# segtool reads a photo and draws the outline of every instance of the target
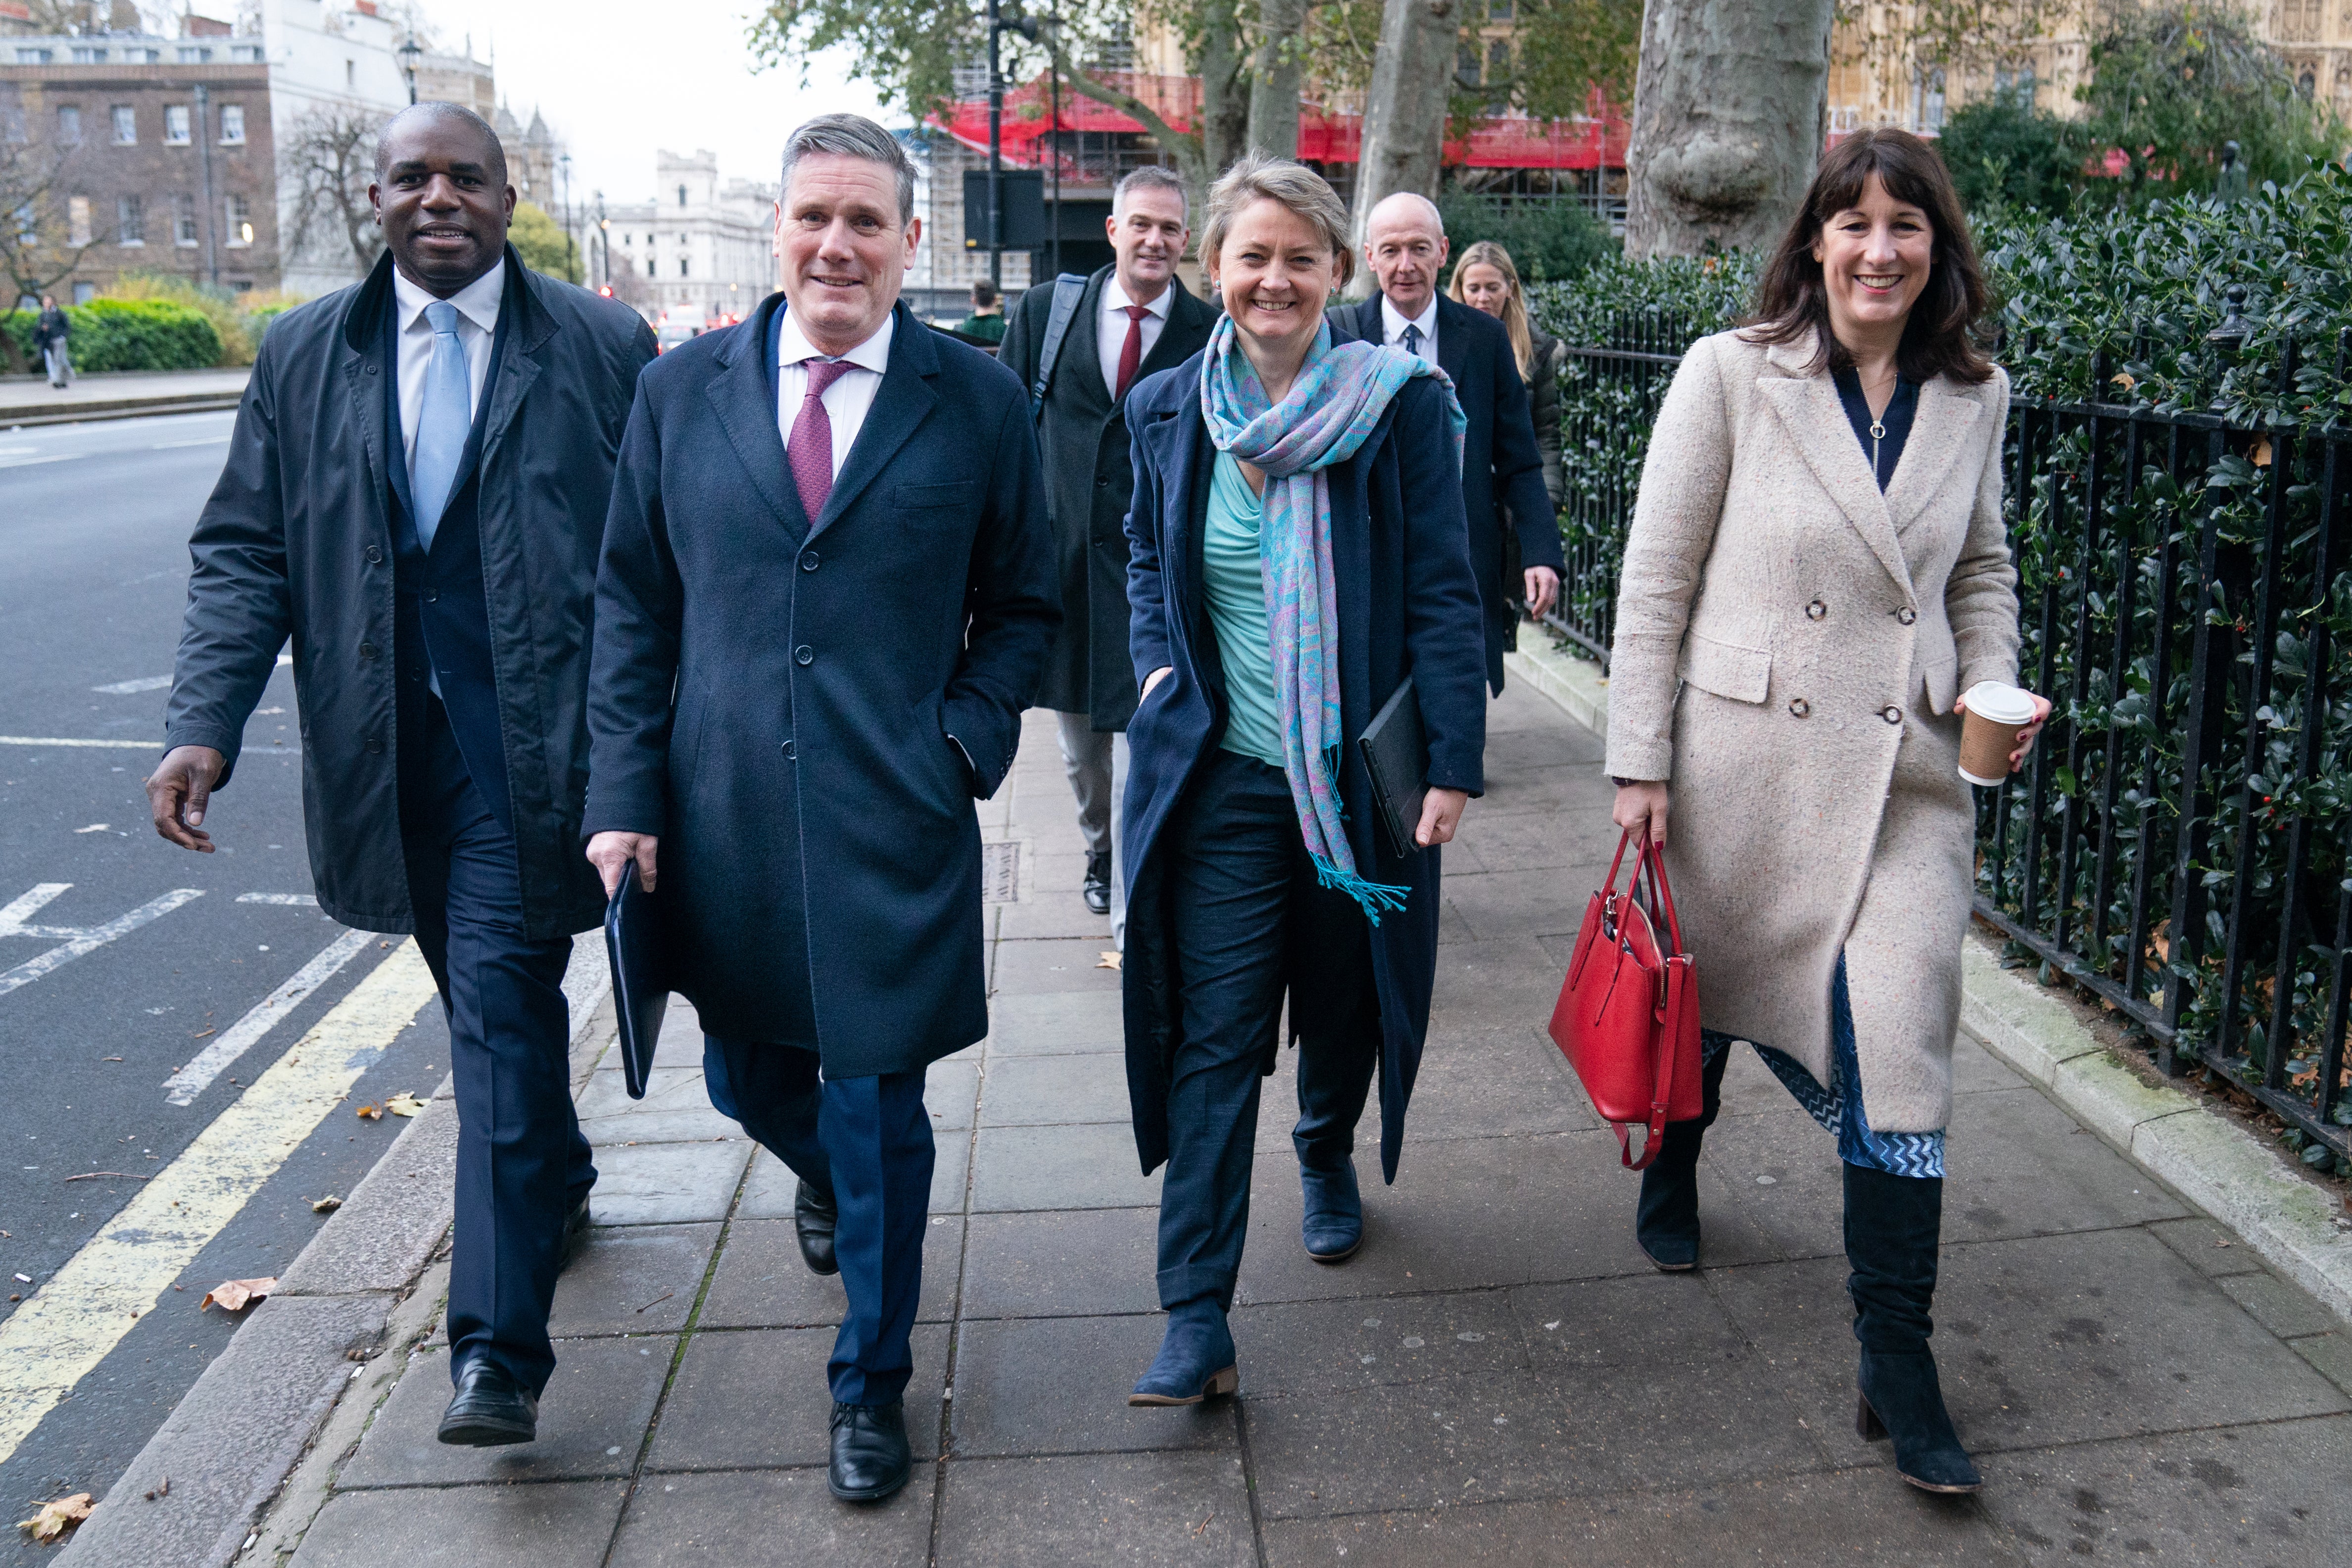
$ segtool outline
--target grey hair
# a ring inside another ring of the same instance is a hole
[[[852,113],[821,115],[802,124],[789,136],[782,153],[780,180],[780,196],[788,190],[793,168],[802,158],[813,154],[843,155],[881,164],[895,173],[901,227],[914,218],[916,169],[901,143],[887,130],[870,119]]]
[[[1189,193],[1181,179],[1172,171],[1159,165],[1141,165],[1118,181],[1113,191],[1112,214],[1115,217],[1121,213],[1130,193],[1136,190],[1153,189],[1171,191],[1179,197],[1188,225],[1190,220]]]
[[[1349,241],[1349,215],[1345,205],[1323,177],[1298,162],[1253,149],[1230,167],[1211,187],[1200,256],[1213,272],[1227,235],[1242,211],[1258,200],[1272,200],[1307,221],[1328,246],[1336,259],[1339,285],[1344,287],[1352,277],[1355,257]]]

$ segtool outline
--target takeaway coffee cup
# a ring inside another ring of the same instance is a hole
[[[2033,722],[2036,703],[2032,694],[2010,685],[1988,681],[1976,684],[1964,694],[1966,707],[1958,767],[1959,776],[1972,784],[1986,787],[1999,786],[2010,777],[2010,755],[2016,749],[2018,732]]]

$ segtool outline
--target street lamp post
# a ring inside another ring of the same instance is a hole
[[[989,207],[987,229],[991,283],[1002,291],[1002,254],[1003,249],[1001,129],[1003,96],[1000,53],[1000,36],[1003,26],[1000,0],[988,0],[988,102],[989,161],[988,187]]]
[[[400,47],[397,51],[406,79],[409,104],[413,106],[418,102],[417,72],[423,50],[412,34]]]
[[[198,83],[193,89],[195,120],[194,138],[198,146],[204,213],[204,231],[209,284],[217,288],[220,282],[217,241],[219,215],[214,181],[208,85]]]
[[[566,262],[567,271],[579,264],[575,213],[573,208],[570,181],[571,156],[567,151],[557,158],[562,183],[562,200],[567,246]]]
[[[604,195],[600,189],[591,193],[595,204],[595,236],[599,243],[596,260],[599,286],[609,287],[611,283],[609,244],[610,221],[605,213]]]

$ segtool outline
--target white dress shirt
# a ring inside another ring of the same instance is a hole
[[[1097,336],[1098,357],[1106,392],[1116,393],[1118,387],[1118,369],[1130,323],[1125,308],[1136,303],[1122,287],[1114,270],[1102,290]],[[1141,321],[1141,354],[1137,370],[1139,378],[1141,360],[1150,357],[1168,320],[1175,291],[1172,279],[1147,307],[1150,313]]]
[[[831,430],[833,473],[837,477],[861,428],[887,370],[895,321],[893,312],[871,336],[840,358],[857,368],[835,377],[821,397]],[[789,310],[779,308],[779,380],[777,402],[780,435],[788,447],[808,387],[807,361],[832,358],[808,343]]]
[[[437,298],[394,269],[396,333],[396,382],[406,463],[413,481],[415,447],[423,406],[434,335],[425,311]],[[447,299],[458,313],[457,333],[469,371],[469,414],[478,414],[503,294],[506,269],[502,262]]]
[[[1433,364],[1437,362],[1436,337],[1438,312],[1437,297],[1433,294],[1419,318],[1409,319],[1402,316],[1386,297],[1382,296],[1381,308],[1385,344],[1402,348],[1403,329],[1409,323],[1419,328],[1421,334],[1418,354]]]

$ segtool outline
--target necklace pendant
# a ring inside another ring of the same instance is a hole
[[[1885,427],[1882,421],[1874,418],[1870,427],[1870,434],[1874,440],[1883,440],[1885,434]]]

